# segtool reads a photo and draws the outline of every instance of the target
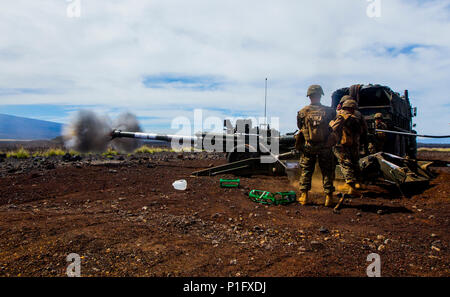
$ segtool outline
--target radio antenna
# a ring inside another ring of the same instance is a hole
[[[265,104],[264,113],[265,125],[267,125],[267,113],[266,115],[267,109],[267,78],[265,78]]]

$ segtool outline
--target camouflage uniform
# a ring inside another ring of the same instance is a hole
[[[386,132],[375,132],[375,134],[373,138],[373,142],[369,143],[369,150],[370,154],[372,154],[383,151],[387,136],[386,138]],[[387,130],[388,128],[386,124],[382,121],[383,117],[382,114],[378,113],[375,116],[375,120],[379,119],[379,121],[375,121],[375,129]]]
[[[337,143],[334,149],[335,156],[336,156],[341,167],[341,170],[347,183],[357,183],[361,175],[359,160],[360,137],[367,138],[367,125],[364,119],[360,113],[356,111],[352,113],[345,109],[343,109],[338,112],[336,119],[329,124],[332,129]],[[348,101],[354,103],[356,109],[356,103],[353,99]]]
[[[304,140],[303,153],[299,163],[302,170],[300,181],[300,189],[303,193],[309,191],[311,187],[312,176],[315,168],[316,160],[318,160],[322,175],[322,179],[324,191],[327,194],[332,194],[335,190],[333,185],[335,165],[331,145],[329,145],[328,140],[331,130],[329,127],[329,122],[334,119],[336,113],[334,109],[318,104],[311,104],[299,111],[297,117],[297,125]],[[321,134],[321,141],[313,141],[310,134],[311,130],[308,127],[308,116],[317,112],[321,113],[323,117],[320,124],[317,128]]]

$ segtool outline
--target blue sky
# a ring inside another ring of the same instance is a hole
[[[148,75],[144,76],[142,81],[143,85],[147,88],[156,88],[171,89],[169,88],[181,89],[197,91],[214,91],[220,88],[224,87],[225,82],[218,78],[213,76],[202,75],[188,75],[172,73],[162,73],[160,74],[152,75]]]
[[[365,0],[282,1],[256,0],[241,1],[173,0],[81,1],[81,18],[67,17],[68,2],[61,0],[35,1],[17,0],[3,3],[0,12],[0,113],[4,113],[66,123],[77,110],[85,108],[113,117],[123,111],[136,113],[146,131],[173,132],[170,121],[179,116],[192,117],[194,108],[203,108],[205,116],[231,117],[262,116],[264,111],[264,79],[268,76],[268,115],[280,117],[281,132],[295,131],[295,112],[308,103],[305,94],[309,84],[321,84],[325,89],[324,103],[329,105],[331,93],[336,89],[358,83],[379,83],[401,93],[408,88],[412,104],[418,107],[417,131],[424,134],[450,134],[450,87],[448,83],[450,76],[450,0],[429,1],[381,0],[380,17],[370,18],[366,13],[369,2]]]

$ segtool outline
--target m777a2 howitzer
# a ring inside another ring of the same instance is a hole
[[[281,174],[285,173],[286,166],[285,162],[281,162],[287,157],[292,157],[295,143],[294,133],[285,135],[279,135],[279,132],[269,127],[262,129],[259,127],[253,127],[251,120],[243,119],[236,121],[236,125],[234,128],[229,120],[225,121],[226,133],[198,133],[193,136],[177,135],[169,135],[149,133],[131,132],[115,130],[111,133],[112,138],[134,138],[148,140],[170,142],[173,148],[194,148],[198,150],[210,152],[223,152],[226,154],[227,164],[192,173],[194,175],[217,175],[227,173],[231,173],[239,175],[265,174],[269,173],[274,174]]]
[[[434,175],[427,169],[431,162],[415,160],[417,149],[416,137],[450,137],[450,136],[435,136],[419,135],[413,130],[412,117],[416,115],[417,109],[411,107],[407,90],[402,97],[387,87],[378,85],[356,85],[335,91],[332,96],[332,105],[335,109],[344,95],[350,95],[358,101],[360,111],[364,116],[369,126],[369,141],[374,138],[375,132],[374,117],[375,113],[382,113],[388,129],[383,130],[387,135],[387,141],[382,151],[371,155],[364,155],[360,160],[360,164],[365,181],[375,183],[380,182],[392,184],[398,186],[400,190],[404,186],[415,184],[426,184]],[[295,149],[295,132],[283,135],[268,126],[264,129],[252,126],[251,120],[237,120],[235,127],[227,120],[224,125],[226,132],[222,133],[199,133],[193,136],[168,135],[148,133],[139,133],[115,130],[111,134],[112,138],[123,137],[171,142],[177,145],[185,144],[200,150],[226,152],[227,164],[201,170],[191,173],[197,176],[212,176],[231,173],[237,175],[268,174],[285,174],[291,176],[298,176],[300,169],[298,163],[301,153]],[[344,179],[338,165],[336,171],[336,179]],[[273,147],[277,148],[274,153]]]

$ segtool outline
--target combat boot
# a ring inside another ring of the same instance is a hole
[[[364,185],[359,183],[355,183],[355,188],[358,190],[364,190],[365,189]]]
[[[356,189],[355,183],[349,183],[347,184],[348,186],[348,194],[352,196],[360,196],[361,194],[357,188]]]
[[[307,191],[303,191],[305,192],[302,192],[300,197],[299,197],[298,201],[301,205],[305,205],[310,204],[308,192]]]
[[[333,194],[331,193],[327,194],[326,193],[325,202],[325,207],[331,207],[333,203]]]

